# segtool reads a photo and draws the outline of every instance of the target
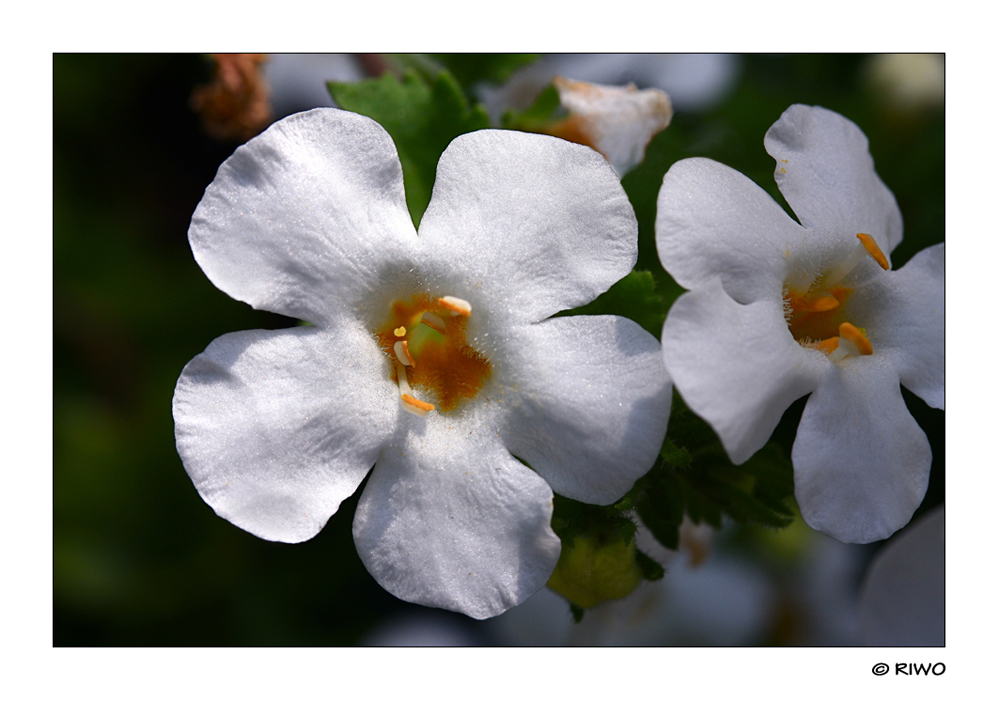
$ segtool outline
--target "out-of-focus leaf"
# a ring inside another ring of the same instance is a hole
[[[563,312],[564,315],[586,314],[595,315],[619,315],[633,320],[657,338],[660,336],[666,313],[666,304],[657,291],[656,284],[652,274],[646,271],[632,271],[592,302],[582,307]]]
[[[532,63],[538,58],[539,54],[432,54],[434,58],[445,66],[448,70],[465,89],[477,82],[485,82],[499,84],[504,82],[517,70]]]

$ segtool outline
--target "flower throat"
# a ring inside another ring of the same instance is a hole
[[[454,410],[463,400],[475,397],[491,373],[490,363],[466,342],[466,325],[472,311],[470,304],[459,298],[447,296],[436,298],[425,295],[418,295],[406,300],[398,300],[393,303],[388,321],[375,334],[380,346],[392,361],[392,377],[398,385],[403,409],[422,417],[435,409],[444,412]],[[423,399],[417,397],[414,387],[419,389]]]
[[[855,326],[844,318],[844,303],[852,292],[851,288],[839,284],[864,258],[872,257],[884,271],[890,268],[889,262],[872,237],[861,232],[857,237],[859,243],[847,257],[817,280],[804,292],[784,286],[784,309],[785,319],[793,338],[804,347],[819,350],[827,354],[834,363],[848,356],[871,355],[874,350],[863,329]]]

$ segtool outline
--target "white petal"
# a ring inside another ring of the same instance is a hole
[[[821,352],[804,349],[794,341],[786,325],[779,301],[762,301],[743,306],[729,298],[716,280],[678,298],[669,311],[663,331],[663,348],[666,366],[676,387],[689,407],[708,422],[719,436],[731,460],[741,464],[766,443],[787,407],[795,400],[813,390],[833,366]]]
[[[586,503],[609,504],[621,498],[653,465],[665,435],[671,400],[671,385],[663,365],[659,342],[633,321],[617,316],[575,316],[555,318],[518,330],[511,340],[514,357],[509,360],[499,401],[507,412],[502,435],[509,450],[536,470],[557,493]]]
[[[314,328],[301,327],[278,331],[246,331],[221,336],[185,367],[177,384],[173,405],[178,450],[188,473],[204,500],[223,518],[263,539],[296,543],[315,536],[346,497],[353,493],[376,459],[396,420],[398,392],[388,377],[384,359],[371,336],[359,331],[342,330],[335,336]]]
[[[475,289],[488,298],[489,309],[528,321],[538,321],[560,310],[584,305],[632,270],[637,257],[637,222],[629,201],[610,165],[592,149],[549,136],[508,131],[484,130],[457,137],[440,158],[432,198],[420,225],[420,237],[434,263],[431,284],[469,301]]]
[[[458,611],[476,619],[492,617],[524,601],[547,582],[559,558],[560,541],[551,529],[552,493],[547,484],[536,474],[509,455],[486,425],[431,414],[421,429],[402,432],[398,443],[386,448],[365,487],[355,515],[353,532],[357,551],[368,570],[383,587],[397,597],[410,602]]]
[[[693,158],[676,162],[666,174],[657,202],[656,243],[660,259],[664,267],[680,285],[690,289],[719,276],[725,290],[739,302],[747,303],[770,297],[783,284],[793,255],[808,245],[807,235],[765,191],[741,173],[709,159]]]
[[[878,358],[876,349],[874,355],[846,360],[838,366],[838,372],[826,377],[808,400],[798,430],[792,453],[795,476],[795,494],[804,519],[810,526],[844,542],[865,543],[886,538],[908,522],[925,495],[931,464],[931,451],[927,438],[907,409],[901,395],[897,375],[888,360]]]
[[[792,105],[768,131],[764,141],[767,152],[776,160],[775,178],[782,193],[802,224],[811,229],[849,234],[866,233],[873,237],[886,254],[890,253],[902,239],[902,217],[894,196],[876,173],[866,137],[856,124],[836,113],[820,107]]]
[[[409,269],[407,249],[417,242],[405,202],[401,168],[394,145],[386,132],[371,119],[335,109],[318,109],[281,120],[239,149],[221,167],[193,216],[189,237],[196,260],[214,284],[229,295],[253,306],[322,325],[343,310],[350,310],[395,271]]]
[[[874,276],[869,284],[855,291],[847,301],[848,312],[854,324],[865,328],[876,352],[890,358],[904,386],[935,408],[944,409],[945,346],[944,301],[944,243],[923,250],[899,270]]]

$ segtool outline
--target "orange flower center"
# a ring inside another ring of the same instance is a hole
[[[857,235],[858,245],[845,260],[827,272],[804,291],[784,286],[784,307],[785,319],[792,337],[802,346],[822,351],[835,363],[848,356],[872,355],[873,348],[863,328],[856,327],[845,318],[845,303],[852,293],[852,289],[839,283],[859,262],[868,257],[873,258],[883,270],[888,270],[891,265],[872,237],[862,233]]]
[[[465,400],[476,396],[490,375],[491,365],[485,357],[467,343],[466,326],[471,314],[471,306],[464,300],[448,296],[433,298],[427,295],[418,295],[408,299],[394,301],[387,321],[375,334],[380,346],[392,362],[392,378],[399,386],[403,409],[422,417],[435,409],[444,412],[452,411]]]

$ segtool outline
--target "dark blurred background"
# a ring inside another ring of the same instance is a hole
[[[192,91],[211,80],[213,61],[197,55],[58,55],[54,57],[54,539],[54,645],[63,646],[349,645],[384,642],[385,622],[424,615],[451,634],[436,640],[489,644],[532,642],[459,616],[408,605],[385,593],[365,571],[354,551],[350,527],[358,495],[348,499],[314,540],[290,546],[259,540],[215,516],[193,488],[175,451],[171,405],[174,384],[183,366],[218,336],[234,330],[288,326],[295,321],[252,310],[215,289],[194,262],[186,237],[190,217],[219,165],[239,143],[209,137],[191,106]],[[679,98],[673,124],[664,133],[678,157],[707,155],[742,171],[774,193],[773,162],[763,149],[763,134],[791,103],[820,104],[850,117],[867,133],[879,174],[898,199],[905,222],[905,239],[893,256],[895,267],[944,236],[944,94],[884,71],[872,57],[858,55],[732,56],[729,80],[713,97],[686,110]],[[810,644],[805,608],[780,606],[745,641],[760,644]],[[943,500],[943,415],[907,394],[905,400],[931,439],[935,458],[930,493],[920,513]],[[738,533],[724,541],[737,544],[779,598],[795,558],[754,556],[745,539],[766,545],[774,534]],[[791,408],[778,436],[790,445],[801,404]],[[370,59],[346,59],[360,75],[378,65]],[[313,97],[300,96],[299,108],[323,104]],[[858,562],[866,562],[879,546],[859,550]],[[857,587],[862,572],[846,577],[844,587]],[[272,89],[277,97],[279,74],[274,71]]]

